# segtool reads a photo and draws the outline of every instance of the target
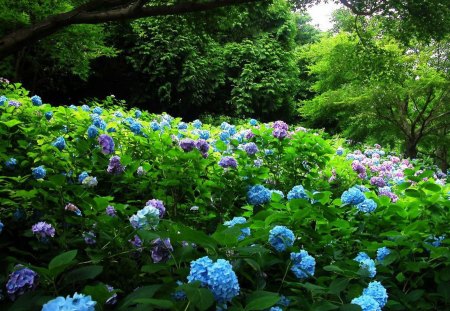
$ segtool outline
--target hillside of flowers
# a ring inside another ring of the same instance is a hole
[[[450,304],[450,209],[448,175],[417,160],[406,159],[377,145],[352,149],[340,139],[280,121],[263,123],[253,119],[237,124],[223,123],[216,127],[199,121],[187,122],[167,114],[158,115],[127,108],[112,96],[101,102],[53,107],[45,103],[45,99],[29,93],[18,84],[2,83],[0,94],[0,310],[316,310],[376,311],[385,310],[445,310]]]

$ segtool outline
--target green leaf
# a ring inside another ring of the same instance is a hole
[[[341,278],[336,278],[338,279],[334,279],[330,285],[329,289],[329,293],[333,294],[338,295],[347,287],[349,283],[349,279]]]
[[[101,283],[94,286],[87,286],[83,289],[83,293],[86,295],[90,295],[94,301],[98,302],[99,304],[103,304],[113,295],[108,289],[105,284]]]
[[[441,187],[438,185],[434,183],[429,182],[422,184],[422,187],[430,191],[435,192],[439,192],[441,191]]]
[[[415,189],[406,189],[405,192],[406,195],[410,197],[420,198],[420,196],[421,196],[419,191]]]
[[[214,302],[214,297],[212,293],[207,289],[203,288],[195,287],[195,284],[186,284],[179,287],[179,288],[185,292],[188,299],[191,303],[192,305],[197,307],[200,311],[207,310]],[[198,283],[197,286],[199,285]]]
[[[10,128],[22,123],[22,122],[16,119],[14,119],[4,122],[2,121],[1,123],[5,125],[9,128]]]
[[[279,301],[280,297],[277,293],[268,292],[264,291],[257,291],[253,293],[252,293],[247,300],[247,304],[245,308],[246,311],[255,310],[263,310],[269,308],[274,305]]]
[[[77,254],[77,250],[72,250],[58,255],[51,260],[48,266],[48,267],[50,271],[53,275],[56,275],[63,271],[66,266],[70,265],[75,258]]]
[[[128,306],[130,306],[134,304],[136,304],[136,299],[145,299],[152,298],[156,292],[160,289],[161,285],[151,285],[147,286],[144,286],[139,288],[128,295],[124,298],[118,308],[118,310],[126,310]]]
[[[169,309],[173,307],[173,302],[172,302],[168,300],[157,299],[147,298],[137,298],[139,299],[135,299],[133,302],[140,304],[157,306],[158,307],[161,309]]]
[[[90,265],[92,266],[87,266],[79,268],[73,270],[68,272],[64,277],[64,283],[67,284],[72,284],[78,281],[93,279],[103,272],[103,266],[95,265]]]

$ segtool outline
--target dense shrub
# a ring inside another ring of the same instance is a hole
[[[444,309],[450,296],[450,266],[447,233],[449,229],[449,190],[445,174],[415,167],[378,150],[364,153],[335,147],[336,143],[302,127],[294,128],[281,121],[266,125],[251,119],[248,124],[235,126],[224,122],[218,127],[197,121],[188,124],[168,115],[153,115],[108,104],[109,108],[83,106],[53,107],[47,104],[35,105],[29,94],[18,85],[5,84],[0,94],[5,96],[0,109],[1,164],[0,259],[1,308],[15,310],[42,310],[57,310],[64,307],[80,310],[120,310],[187,309],[277,310],[359,310],[358,303],[365,310],[417,310]]]

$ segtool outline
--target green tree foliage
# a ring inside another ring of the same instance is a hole
[[[350,138],[357,140],[372,139],[394,143],[397,139],[401,139],[403,151],[410,157],[416,157],[419,150],[440,155],[444,168],[448,162],[448,154],[442,154],[449,142],[449,116],[450,82],[449,77],[448,40],[426,44],[417,42],[411,45],[404,45],[389,35],[382,35],[377,20],[372,20],[370,25],[361,25],[367,29],[359,37],[356,33],[342,32],[336,35],[325,36],[318,42],[305,51],[304,57],[312,63],[309,67],[311,73],[317,79],[312,88],[318,95],[312,100],[302,102],[300,110],[312,126],[324,127],[336,132],[342,132]]]

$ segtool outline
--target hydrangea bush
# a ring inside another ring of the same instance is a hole
[[[53,107],[45,103],[45,98],[32,96],[17,84],[4,84],[0,90],[0,132],[2,144],[0,151],[0,253],[0,309],[5,310],[363,310],[446,310],[450,296],[449,187],[446,175],[421,163],[396,156],[378,146],[362,151],[353,150],[338,140],[326,138],[323,133],[289,125],[282,121],[264,123],[253,119],[237,124],[223,123],[218,126],[135,110],[128,110],[109,97],[107,106],[97,103],[66,107]]]

